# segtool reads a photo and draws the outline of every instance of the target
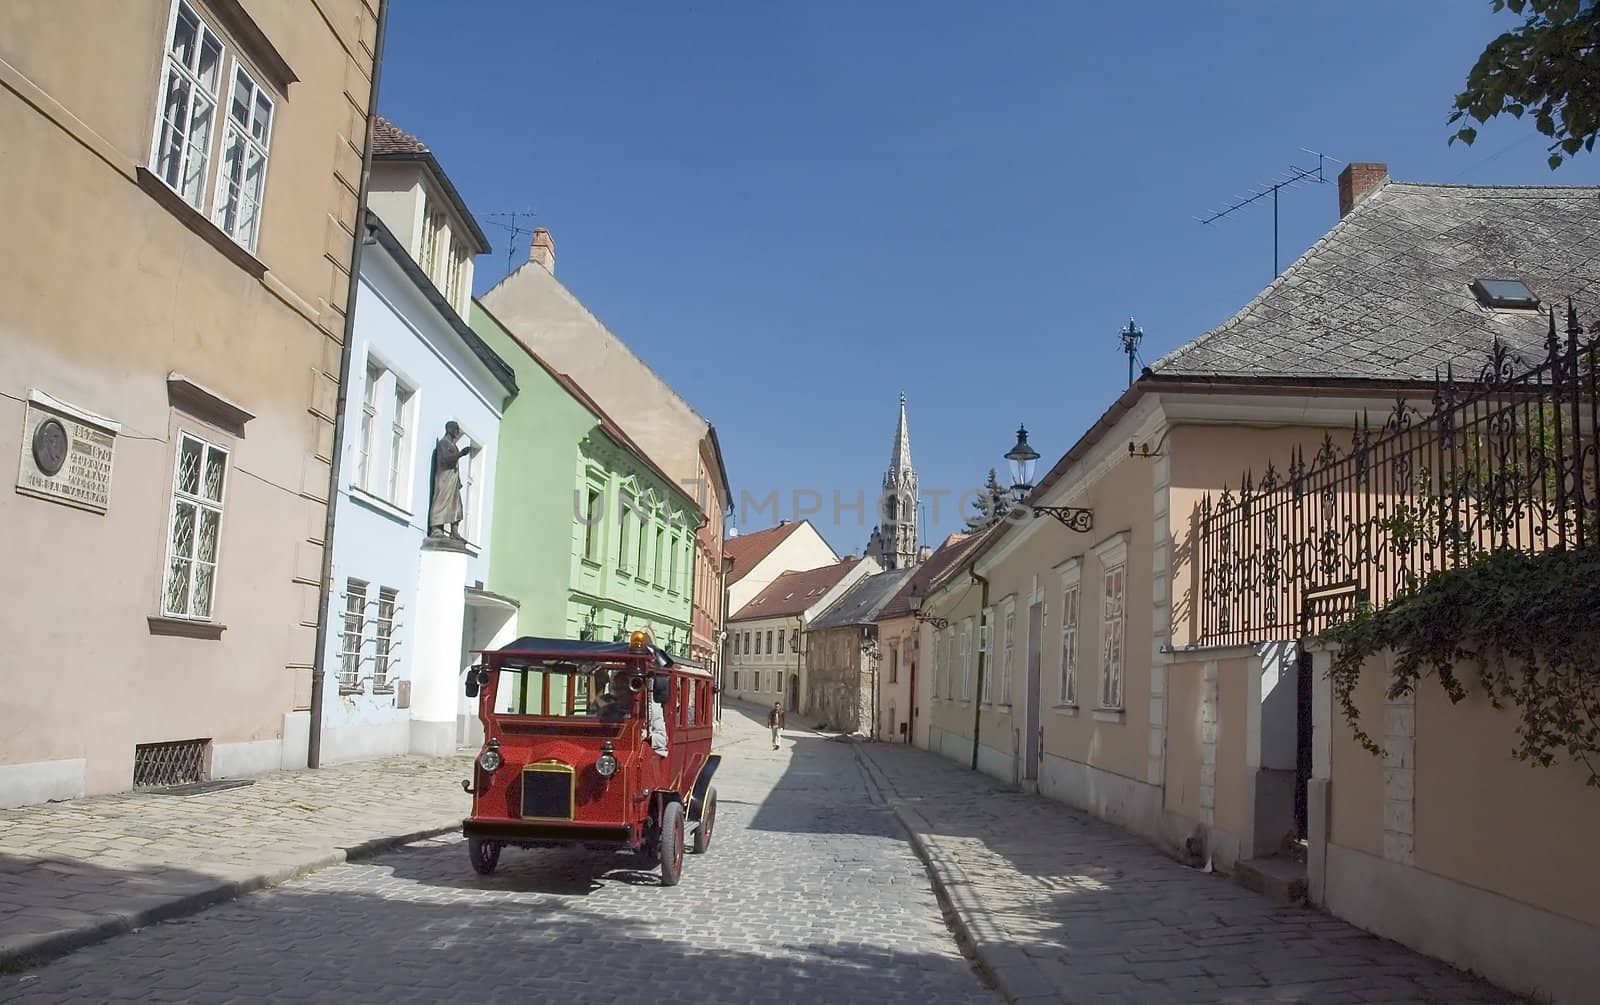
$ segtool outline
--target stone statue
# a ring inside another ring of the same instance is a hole
[[[433,455],[432,477],[433,495],[429,513],[429,536],[436,538],[448,537],[462,540],[459,525],[464,517],[464,507],[461,495],[461,482],[458,466],[460,459],[478,453],[481,448],[475,444],[468,445],[464,450],[457,445],[462,435],[458,424],[452,420],[447,422],[444,435],[437,442]]]

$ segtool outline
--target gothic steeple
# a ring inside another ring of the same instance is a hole
[[[918,539],[918,489],[917,478],[911,459],[905,395],[901,392],[898,421],[889,467],[884,477],[879,516],[882,522],[874,531],[866,551],[886,569],[910,568],[916,562]]]

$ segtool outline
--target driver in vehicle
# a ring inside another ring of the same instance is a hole
[[[595,712],[603,721],[621,721],[627,718],[631,699],[624,674],[615,672],[607,675],[608,680],[596,706]]]

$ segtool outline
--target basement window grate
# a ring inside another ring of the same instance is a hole
[[[205,754],[210,741],[206,739],[143,744],[136,745],[134,768],[133,789],[155,788],[196,783],[206,780]]]

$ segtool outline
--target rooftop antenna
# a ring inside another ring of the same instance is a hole
[[[1135,367],[1139,346],[1144,334],[1142,328],[1136,325],[1135,321],[1131,316],[1127,326],[1119,332],[1122,350],[1128,357],[1129,387],[1135,382]]]
[[[522,225],[525,219],[530,225],[536,215],[531,209],[490,213],[489,217],[491,225],[509,232],[510,236],[507,245],[507,259],[506,274],[512,272],[516,245],[519,239],[524,236],[531,236],[534,228]]]
[[[1324,172],[1326,162],[1341,164],[1346,163],[1328,155],[1302,147],[1301,151],[1318,159],[1315,168],[1304,168],[1291,164],[1287,170],[1269,183],[1253,188],[1230,204],[1204,217],[1194,218],[1203,225],[1210,224],[1264,198],[1271,197],[1273,209],[1273,277],[1280,273],[1278,195],[1280,190],[1303,182],[1321,184],[1328,182]]]

